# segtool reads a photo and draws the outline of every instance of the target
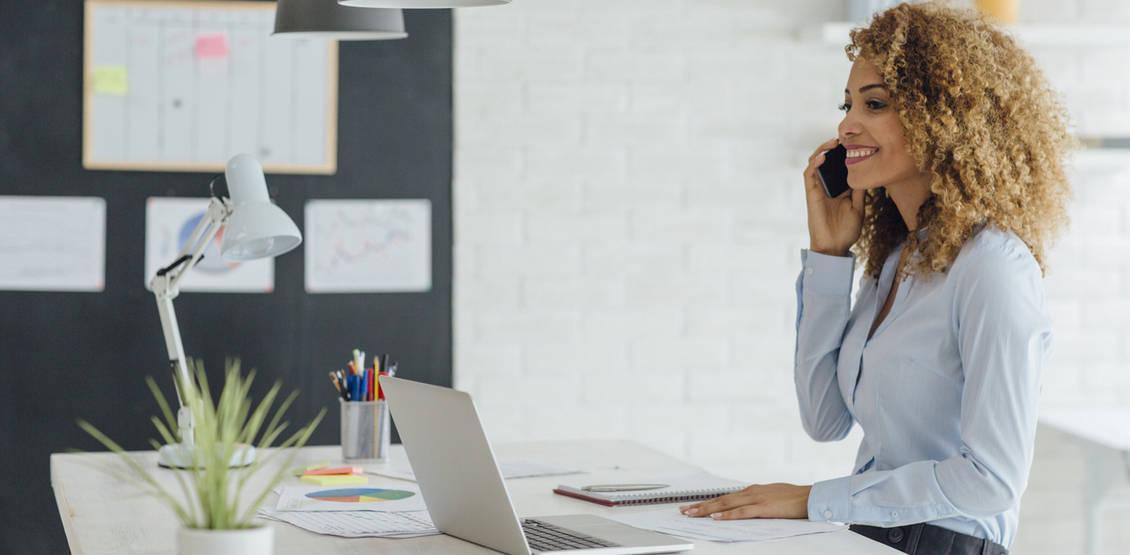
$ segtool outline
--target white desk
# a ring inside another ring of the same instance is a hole
[[[149,553],[175,554],[175,534],[178,524],[173,514],[156,500],[139,494],[135,487],[103,472],[115,459],[110,453],[51,455],[51,479],[70,549],[76,555]],[[499,459],[564,465],[590,471],[610,470],[617,467],[627,472],[653,472],[660,475],[699,471],[696,467],[628,441],[576,441],[568,442],[526,442],[496,447]],[[400,553],[453,555],[494,553],[487,549],[444,535],[410,539],[346,538],[318,535],[281,522],[269,522],[276,530],[275,547],[277,554],[385,554]],[[777,555],[828,553],[840,555],[873,555],[898,554],[895,550],[846,530],[839,532],[803,536],[776,542],[728,544],[698,542],[691,553],[712,554],[733,553]],[[508,480],[507,485],[520,516],[578,513],[608,514],[613,511],[644,510],[648,507],[609,508],[553,494],[551,490],[563,477],[549,477]],[[303,447],[294,465],[340,461],[340,447]],[[389,486],[404,482],[371,475],[369,484]],[[155,452],[137,452],[139,459],[155,468]],[[171,470],[158,469],[159,479],[175,488]],[[404,457],[401,445],[393,448],[393,457]]]
[[[1087,408],[1043,411],[1040,417],[1041,423],[1071,435],[1078,441],[1085,451],[1087,470],[1084,494],[1086,507],[1086,535],[1085,554],[1092,555],[1099,553],[1099,525],[1101,513],[1105,506],[1109,490],[1123,478],[1117,467],[1122,466],[1130,473],[1130,408]],[[1112,459],[1121,457],[1121,465]]]

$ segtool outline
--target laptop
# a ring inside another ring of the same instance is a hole
[[[693,549],[693,544],[681,539],[632,527],[594,515],[581,514],[518,519],[503,479],[469,393],[398,378],[382,377],[380,382],[433,523],[443,533],[511,555],[582,552],[603,555],[627,555],[677,552]]]

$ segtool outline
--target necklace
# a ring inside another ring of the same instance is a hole
[[[911,253],[917,250],[918,242],[918,236],[916,231],[909,231],[903,249],[900,255],[898,270],[896,273],[896,279],[899,283],[909,276],[909,271],[907,267]]]

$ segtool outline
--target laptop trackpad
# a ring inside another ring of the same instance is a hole
[[[541,521],[623,546],[637,547],[668,546],[670,551],[693,549],[693,543],[688,540],[633,527],[605,518],[595,515],[581,514],[538,517],[531,517]]]

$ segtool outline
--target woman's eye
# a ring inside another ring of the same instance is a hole
[[[869,109],[876,110],[883,108],[885,105],[882,101],[872,100],[867,102],[867,105]]]
[[[842,111],[847,112],[850,110],[851,106],[850,104],[845,103],[838,106],[838,109]]]

